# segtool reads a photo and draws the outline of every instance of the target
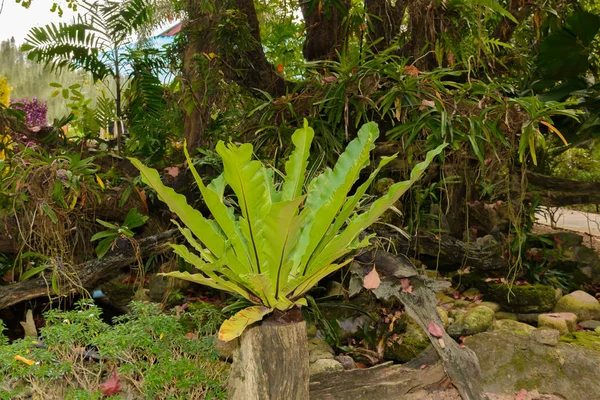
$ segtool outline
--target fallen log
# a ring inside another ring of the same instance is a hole
[[[527,190],[525,194],[525,200],[530,201],[538,197],[541,205],[550,206],[562,206],[578,204],[600,204],[600,182],[584,182],[569,180],[531,172],[526,172]],[[514,198],[518,198],[521,194],[521,173],[514,175],[511,183],[511,187]]]
[[[401,399],[412,393],[438,384],[447,377],[441,364],[434,365],[423,369],[412,369],[399,365],[394,365],[390,362],[366,369],[355,369],[333,374],[323,374],[312,377],[310,383],[310,400],[343,400],[347,399],[360,400],[385,399]]]
[[[397,252],[420,259],[425,257],[433,262],[438,266],[455,270],[462,266],[482,271],[496,271],[506,269],[508,265],[507,261],[502,258],[503,247],[494,241],[487,242],[482,240],[470,242],[465,242],[446,234],[421,233],[408,239],[394,231],[378,227],[376,231],[378,236],[391,238]]]
[[[170,248],[169,243],[175,240],[179,233],[176,228],[162,233],[139,240],[135,247],[127,240],[120,240],[116,247],[110,251],[101,259],[95,259],[79,265],[74,268],[75,276],[65,281],[59,288],[59,294],[54,293],[50,287],[52,279],[49,273],[43,274],[37,278],[0,287],[0,310],[23,301],[46,296],[52,298],[63,296],[78,292],[83,289],[92,290],[101,282],[110,278],[121,268],[136,262],[137,258],[157,255],[167,252]]]

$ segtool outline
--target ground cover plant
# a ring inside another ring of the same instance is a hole
[[[205,329],[215,322],[204,319],[208,315],[219,315],[214,311],[206,312],[212,305],[198,306],[194,312],[165,314],[156,304],[132,303],[132,315],[117,317],[111,326],[102,320],[102,309],[89,300],[82,300],[70,311],[52,310],[44,315],[46,325],[40,329],[39,337],[27,337],[8,344],[5,336],[0,336],[0,358],[4,360],[0,368],[0,398],[4,400],[28,398],[39,396],[45,399],[99,399],[110,394],[113,398],[168,399],[211,399],[226,398],[223,386],[227,376],[227,365],[219,360],[212,344],[213,336]]]

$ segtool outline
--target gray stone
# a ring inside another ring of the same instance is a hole
[[[552,346],[556,346],[558,343],[560,335],[559,331],[555,329],[542,328],[538,328],[531,333],[531,337],[537,342],[543,344]]]
[[[587,320],[589,321],[584,321],[580,323],[580,325],[583,329],[590,330],[594,330],[599,327],[600,327],[600,321],[594,320]]]
[[[465,339],[466,346],[475,352],[479,360],[482,374],[482,382],[486,391],[496,393],[515,393],[524,388],[529,391],[537,388],[540,393],[550,393],[561,395],[568,400],[589,400],[597,398],[600,391],[600,382],[597,371],[600,371],[600,352],[583,346],[575,346],[571,344],[559,343],[554,348],[537,342],[529,337],[518,335],[506,330],[497,331],[481,333]]]
[[[492,324],[494,317],[494,312],[487,307],[480,306],[469,310],[462,316],[456,319],[454,323],[449,326],[447,332],[451,336],[457,338],[461,336],[470,335],[486,331]]]
[[[537,325],[540,313],[518,313],[517,315],[516,313],[517,319],[518,321],[532,325]]]
[[[585,292],[580,290],[577,290],[561,298],[557,303],[554,309],[555,312],[568,312],[576,314],[578,321],[581,321],[595,319],[600,319],[600,304],[596,298]]]
[[[340,355],[333,358],[340,363],[344,368],[346,370],[351,370],[356,368],[355,360],[351,357],[346,355]]]
[[[321,374],[325,374],[338,372],[345,370],[341,363],[332,358],[330,359],[320,359],[314,362],[309,365],[309,372],[310,376]]]

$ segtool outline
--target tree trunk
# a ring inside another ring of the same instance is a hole
[[[315,2],[307,1],[301,2],[301,6],[306,26],[306,37],[303,49],[303,55],[307,61],[324,60],[332,59],[336,58],[336,53],[341,51],[347,39],[347,24],[343,21],[350,7],[350,0],[340,0],[340,8],[330,3],[327,5],[317,6]]]
[[[408,0],[397,0],[393,6],[391,0],[365,0],[367,14],[371,28],[369,35],[369,42],[380,41],[375,44],[372,49],[377,52],[382,51],[389,47],[400,31],[408,3]]]
[[[251,90],[258,89],[268,92],[274,97],[284,95],[286,88],[286,82],[275,70],[266,58],[261,43],[257,14],[252,0],[236,0],[232,2],[206,2],[202,0],[186,0],[186,10],[188,17],[184,29],[188,42],[181,54],[183,67],[182,71],[184,108],[186,112],[184,120],[184,133],[188,150],[193,151],[203,143],[203,135],[212,121],[211,114],[215,107],[220,107],[221,91],[221,82],[223,76]],[[246,24],[250,35],[233,35],[222,31],[229,29],[242,32],[239,26]],[[219,34],[227,37],[220,39]]]
[[[247,329],[241,336],[238,347],[234,352],[228,387],[228,394],[230,399],[258,400],[305,400],[309,398],[309,360],[306,330],[306,324],[299,309],[294,309],[279,318],[275,315],[264,321]]]

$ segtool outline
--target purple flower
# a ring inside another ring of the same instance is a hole
[[[47,126],[47,106],[45,102],[38,101],[37,97],[33,97],[32,100],[23,99],[17,100],[11,100],[11,104],[16,106],[13,108],[23,110],[26,114],[26,123],[29,127],[40,126]]]

